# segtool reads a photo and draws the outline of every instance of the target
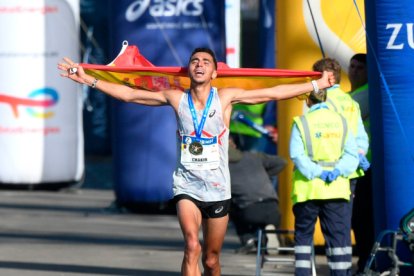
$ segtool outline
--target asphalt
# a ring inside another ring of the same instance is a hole
[[[0,190],[0,276],[12,276],[93,275],[164,275],[168,276],[179,275],[183,251],[182,235],[175,214],[141,214],[114,207],[114,194],[109,184],[92,185],[91,181],[99,181],[98,176],[107,178],[111,175],[100,174],[99,170],[106,170],[110,165],[94,164],[99,167],[88,168],[89,176],[82,187],[56,191],[34,190]],[[238,254],[234,251],[240,246],[239,241],[231,224],[230,224],[226,235],[221,257],[222,275],[255,275],[257,257],[253,254],[247,255]],[[276,266],[272,264],[265,264],[262,275],[293,275],[292,266]],[[317,256],[317,275],[328,275],[325,256]]]

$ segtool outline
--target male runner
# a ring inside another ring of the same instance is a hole
[[[179,133],[178,153],[179,161],[173,176],[174,182],[173,186],[178,218],[185,241],[185,247],[181,270],[182,275],[202,275],[198,263],[201,253],[204,275],[221,275],[221,270],[219,258],[228,223],[228,212],[231,196],[228,163],[228,143],[229,127],[232,105],[236,103],[255,104],[275,100],[288,99],[310,91],[316,88],[322,89],[332,86],[335,82],[334,76],[328,72],[324,72],[321,78],[316,81],[299,84],[288,84],[262,89],[247,90],[236,88],[227,88],[219,89],[212,87],[211,82],[217,75],[217,62],[214,54],[209,48],[197,48],[192,52],[188,65],[188,72],[191,83],[189,89],[185,91],[175,89],[153,92],[138,89],[97,79],[85,73],[82,67],[68,58],[64,58],[62,62],[58,64],[58,69],[63,70],[61,75],[79,83],[88,85],[101,91],[106,94],[122,101],[151,106],[171,105],[176,114]],[[200,245],[199,234],[200,226],[203,232],[203,246]]]

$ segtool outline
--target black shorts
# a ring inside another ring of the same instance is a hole
[[[188,195],[184,194],[181,194],[176,196],[175,195],[174,200],[176,204],[179,200],[186,199],[187,199],[191,201],[197,206],[201,213],[203,219],[214,218],[218,218],[225,217],[229,212],[231,201],[231,199],[225,200],[223,201],[205,202],[197,200]]]

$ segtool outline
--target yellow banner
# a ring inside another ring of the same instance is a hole
[[[366,53],[365,32],[353,1],[334,0],[293,0],[289,1],[277,1],[277,32],[277,68],[304,70],[310,70],[314,62],[324,57],[329,57],[337,59],[341,65],[343,71],[341,85],[345,91],[349,90],[349,82],[347,76],[347,72],[350,58],[356,53]],[[294,98],[293,100],[279,102],[277,115],[279,134],[278,153],[289,160],[289,141],[291,124],[294,116],[302,115],[304,111],[304,103]],[[279,189],[282,214],[282,227],[289,229],[294,229],[294,217],[292,211],[292,203],[290,197],[293,165],[290,161],[288,167],[280,175]],[[323,244],[323,239],[318,226],[314,244]],[[364,14],[364,0],[356,0],[357,5],[363,17]]]

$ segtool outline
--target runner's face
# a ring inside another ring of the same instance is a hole
[[[189,64],[189,74],[191,81],[200,84],[209,82],[216,77],[216,71],[213,59],[211,55],[207,53],[203,52],[196,52],[191,58]]]

